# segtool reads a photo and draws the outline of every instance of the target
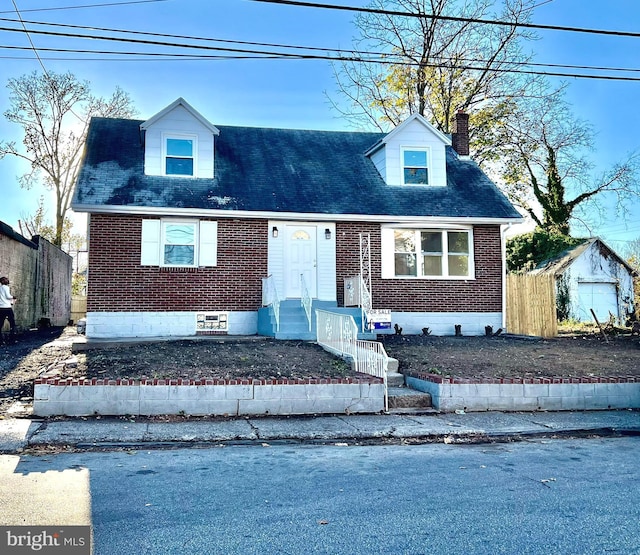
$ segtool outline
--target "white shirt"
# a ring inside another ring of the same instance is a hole
[[[11,308],[13,304],[14,300],[13,296],[11,295],[9,285],[0,285],[0,308]]]

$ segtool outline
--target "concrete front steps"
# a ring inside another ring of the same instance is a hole
[[[431,398],[430,394],[419,391],[406,387],[394,387],[388,386],[388,400],[389,412],[394,413],[405,413],[416,414],[430,412],[437,412],[432,406]]]
[[[436,412],[432,407],[431,395],[425,392],[416,390],[405,386],[405,379],[404,375],[398,372],[398,360],[390,358],[388,365],[387,381],[388,391],[388,403],[390,412],[399,413],[413,413]]]
[[[352,308],[338,307],[336,301],[320,301],[315,298],[312,302],[311,316],[312,314],[311,330],[304,310],[299,299],[287,299],[280,302],[280,325],[278,330],[277,328],[272,307],[263,307],[258,310],[258,334],[284,340],[316,340],[317,336],[316,327],[316,309],[324,310],[337,313],[351,315],[360,330],[362,325],[361,312],[360,308]],[[358,339],[376,340],[377,334],[358,332]]]

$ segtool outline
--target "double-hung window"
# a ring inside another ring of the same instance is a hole
[[[195,176],[194,170],[195,166],[196,138],[191,136],[165,136],[165,158],[165,175],[178,176]]]
[[[194,266],[197,259],[196,240],[197,242],[197,223],[191,222],[179,222],[163,221],[162,226],[161,240],[162,244],[162,265],[169,266]]]
[[[429,185],[429,153],[428,149],[422,148],[404,148],[401,150],[402,170],[402,183],[405,185]]]
[[[141,256],[141,265],[146,266],[175,267],[187,268],[217,265],[217,222],[205,220],[155,219],[142,221]]]
[[[393,229],[387,231],[393,233],[393,277],[442,278],[473,278],[472,241],[470,230]],[[390,277],[389,272],[384,272]]]

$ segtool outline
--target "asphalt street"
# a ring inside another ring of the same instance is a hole
[[[640,444],[638,436],[556,440],[535,438],[515,443],[397,445],[360,446],[338,441],[327,445],[286,445],[255,442],[249,445],[157,450],[123,449],[106,452],[88,452],[41,455],[3,455],[1,486],[7,503],[7,477],[52,488],[69,503],[90,508],[96,555],[163,554],[461,554],[640,553],[640,467],[637,460]],[[65,486],[55,483],[64,476]]]

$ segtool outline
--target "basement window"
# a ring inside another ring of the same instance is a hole
[[[228,312],[207,312],[205,313],[198,313],[196,316],[196,334],[201,335],[207,335],[220,334],[228,332]]]

